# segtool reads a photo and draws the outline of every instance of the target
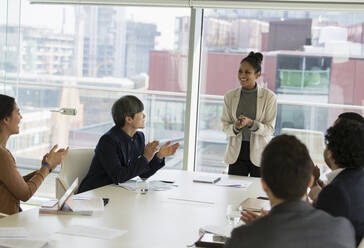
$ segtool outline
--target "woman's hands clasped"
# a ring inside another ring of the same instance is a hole
[[[246,126],[251,127],[253,125],[254,121],[251,119],[243,115],[240,115],[235,123],[235,125],[237,129],[241,129]]]

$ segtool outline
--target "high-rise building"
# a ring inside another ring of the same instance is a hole
[[[133,22],[127,22],[126,38],[125,55],[125,61],[124,65],[125,69],[125,77],[131,77],[137,75],[141,73],[148,73],[149,63],[149,55],[151,49],[152,51],[155,47],[155,38],[161,34],[157,30],[157,26],[154,24],[141,23]]]
[[[19,31],[18,27],[8,27],[6,28],[3,25],[0,29],[0,36],[7,37],[7,40],[0,39],[0,47],[7,47],[7,51],[0,53],[0,60],[5,61],[1,69],[11,72],[56,75],[62,75],[71,73],[73,64],[74,48],[74,36],[67,34],[54,32],[53,30],[41,28],[22,26]],[[3,43],[6,42],[7,46]]]
[[[103,77],[107,76],[118,77],[123,77],[125,74],[123,64],[125,60],[125,24],[125,10],[122,8],[87,6],[81,7],[83,11],[84,25],[83,59],[83,76],[92,77]]]

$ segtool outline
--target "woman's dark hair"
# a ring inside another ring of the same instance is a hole
[[[112,109],[112,115],[114,122],[117,127],[123,127],[125,124],[125,119],[128,115],[129,116],[133,119],[135,114],[143,111],[144,110],[144,106],[142,102],[135,96],[131,95],[127,95],[120,98],[113,104]]]
[[[6,95],[0,94],[0,120],[2,120],[7,117],[11,116],[13,109],[14,111],[15,100],[14,98]]]
[[[342,118],[345,119],[349,119],[358,121],[362,123],[364,123],[364,118],[360,114],[353,112],[345,112],[341,114],[337,117],[340,119]]]
[[[250,52],[248,56],[242,59],[243,60],[239,63],[242,64],[244,62],[248,62],[255,70],[256,73],[261,72],[261,64],[263,60],[263,56],[262,53],[256,52],[255,54],[252,50],[252,52]]]
[[[331,151],[333,159],[337,165],[341,168],[362,168],[364,165],[364,124],[358,121],[345,118],[341,118],[339,122],[333,126],[328,129],[325,138],[326,145],[328,150]]]
[[[294,136],[286,135],[279,135],[272,139],[270,142],[265,148],[262,155],[261,167],[262,177],[276,197],[287,200],[296,200],[302,198],[306,191],[312,174],[313,166],[313,162],[305,145]]]

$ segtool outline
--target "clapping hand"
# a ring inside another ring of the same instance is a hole
[[[248,223],[264,216],[268,214],[270,212],[263,209],[262,208],[260,214],[252,212],[253,211],[245,210],[241,211],[241,220],[246,223]]]
[[[44,162],[48,162],[49,165],[51,170],[55,169],[63,160],[67,154],[69,149],[69,147],[65,148],[67,149],[62,148],[57,151],[56,150],[58,146],[59,145],[54,145],[50,151],[48,152],[50,153],[45,154],[42,161],[44,164]]]
[[[170,156],[175,154],[176,151],[180,145],[179,143],[174,143],[176,144],[171,145],[171,141],[169,141],[167,142],[161,146],[157,154],[157,157],[160,159]]]
[[[320,187],[324,187],[325,185],[321,179],[320,181],[320,170],[317,165],[314,165],[313,171],[312,175],[313,173],[314,179],[314,185],[313,183],[312,187],[316,185],[319,185]]]
[[[155,153],[158,151],[159,141],[152,141],[154,142],[149,142],[145,147],[143,156],[145,157],[148,162],[150,162],[153,158]]]

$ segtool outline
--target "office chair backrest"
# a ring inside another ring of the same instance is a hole
[[[58,200],[70,186],[77,177],[78,177],[80,184],[88,172],[94,153],[94,149],[86,148],[88,149],[70,149],[67,155],[63,161],[61,167],[60,173],[56,179],[56,196]]]
[[[324,136],[323,132],[310,130],[303,129],[283,128],[281,130],[281,134],[293,135],[297,137],[302,143],[304,143],[309,151],[310,155],[312,159],[315,164],[324,164],[323,152],[324,150]]]

